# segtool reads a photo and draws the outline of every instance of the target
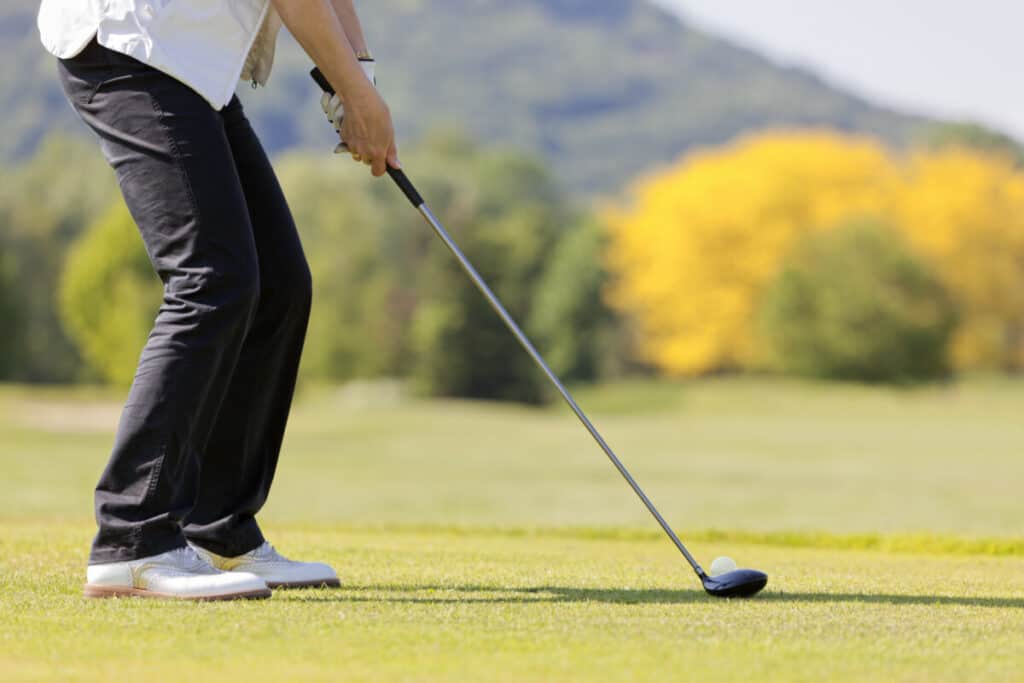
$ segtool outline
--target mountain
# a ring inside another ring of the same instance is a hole
[[[806,70],[781,66],[753,52],[690,27],[644,0],[378,0],[358,3],[371,45],[378,59],[378,78],[395,116],[401,140],[410,140],[433,128],[463,129],[482,141],[542,153],[570,189],[585,194],[613,193],[642,171],[671,160],[692,146],[720,144],[747,130],[771,126],[824,126],[876,135],[893,145],[905,144],[926,121],[880,107],[831,86]],[[60,94],[52,60],[38,44],[34,19],[37,1],[8,0],[0,10],[0,38],[12,60],[0,75],[0,160],[19,159],[32,152],[46,134],[55,130],[82,130]],[[267,89],[238,91],[266,145],[274,154],[298,147],[327,149],[331,143],[312,82],[307,78],[308,61],[290,37],[283,36],[273,77]]]

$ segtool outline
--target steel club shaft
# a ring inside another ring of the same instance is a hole
[[[705,580],[707,575],[598,431],[557,376],[495,295],[436,217],[403,171],[389,166],[387,170],[388,174],[410,202],[430,225],[436,234],[455,257],[461,267],[532,359],[543,372],[612,463],[636,494],[701,580]],[[333,94],[333,87],[318,69],[314,68],[309,74],[324,91]]]
[[[387,172],[453,255],[461,267],[521,345],[547,377],[577,417],[687,561],[699,577],[703,578],[706,574],[590,420],[561,381],[508,312],[424,201],[402,170],[389,168]]]

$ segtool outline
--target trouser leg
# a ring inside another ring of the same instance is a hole
[[[249,209],[260,273],[259,304],[240,353],[239,360],[204,454],[198,497],[184,530],[190,540],[220,555],[236,556],[258,547],[264,539],[254,517],[266,501],[271,486],[291,404],[311,303],[311,282],[309,270],[289,208],[269,162],[236,98],[222,113],[235,164]]]
[[[231,377],[259,299],[259,269],[249,212],[221,115],[185,85],[134,60],[92,43],[80,56],[60,63],[62,82],[71,103],[100,138],[104,154],[114,169],[127,205],[137,223],[151,261],[164,284],[163,301],[142,355],[119,425],[111,457],[95,490],[95,508],[99,530],[92,547],[91,563],[129,560],[161,553],[186,543],[180,526],[194,504],[199,482],[200,458]]]

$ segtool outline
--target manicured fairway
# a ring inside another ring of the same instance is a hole
[[[756,531],[919,532],[1012,537],[1024,531],[1024,382],[978,382],[912,391],[745,380],[688,383],[633,383],[580,392],[578,398],[671,523],[691,529],[719,528]],[[291,522],[416,523],[482,525],[651,527],[646,513],[568,410],[560,404],[543,410],[459,401],[424,402],[402,397],[391,384],[305,390],[293,415],[266,519]],[[123,391],[0,389],[0,519],[90,519],[91,489],[107,457]]]
[[[79,597],[86,527],[8,523],[0,529],[0,680],[108,681],[113,680],[180,681],[223,680],[269,681],[656,681],[677,680],[910,681],[1020,680],[1024,665],[1024,557],[890,554],[869,551],[796,549],[775,546],[695,543],[695,550],[706,558],[725,551],[773,574],[768,591],[751,601],[720,601],[702,594],[668,545],[658,539],[609,539],[567,534],[380,530],[273,528],[283,551],[330,560],[341,569],[343,590],[278,593],[267,603],[192,605],[137,601],[86,601]]]
[[[540,410],[466,402],[427,402],[409,399],[388,384],[305,390],[292,420],[272,502],[263,516],[268,535],[286,554],[331,561],[342,573],[342,590],[282,593],[259,603],[194,605],[141,601],[86,601],[80,595],[91,525],[90,490],[109,449],[120,391],[0,388],[0,682],[12,681],[663,681],[1020,681],[1024,663],[1024,382],[980,382],[910,391],[730,379],[692,384],[634,383],[583,391],[579,397],[702,563],[722,553],[771,574],[768,590],[750,602],[706,598],[688,569],[588,438],[561,407]]]

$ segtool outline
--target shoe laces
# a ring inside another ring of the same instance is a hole
[[[268,542],[264,542],[263,544],[249,553],[249,556],[254,560],[268,562],[291,562],[283,556]]]
[[[191,546],[186,546],[175,550],[171,552],[176,565],[180,568],[186,571],[196,573],[208,573],[211,569],[215,569],[212,565],[200,556]]]

